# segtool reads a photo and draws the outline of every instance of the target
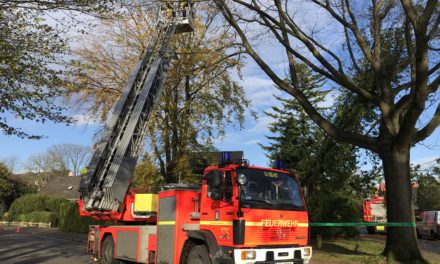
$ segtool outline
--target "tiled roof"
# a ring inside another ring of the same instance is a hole
[[[82,177],[76,176],[70,176],[72,177],[64,176],[56,176],[58,177],[53,177],[41,188],[40,193],[51,195],[55,195],[63,197],[70,200],[79,200],[79,194],[78,190],[81,178]]]

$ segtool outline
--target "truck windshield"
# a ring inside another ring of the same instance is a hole
[[[253,208],[257,208],[289,210],[305,210],[303,199],[299,187],[299,185],[295,178],[287,174],[273,171],[245,168],[239,168],[237,171],[237,175],[243,174],[246,176],[247,180],[246,184],[241,187],[240,199],[243,207]]]

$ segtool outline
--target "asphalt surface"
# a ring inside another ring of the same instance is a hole
[[[64,233],[54,229],[28,228],[21,228],[19,233],[15,228],[0,228],[0,264],[32,264],[36,263],[53,264],[92,264],[91,256],[86,254],[85,247],[87,238],[85,234],[68,233]],[[419,245],[422,250],[433,253],[440,254],[440,241],[436,241],[424,239],[419,241]],[[361,234],[362,238],[385,242],[386,238],[386,234],[375,234],[373,235]]]
[[[80,234],[65,233],[52,229],[24,228],[20,228],[20,232],[16,232],[16,228],[3,228],[0,232],[0,263],[5,264],[32,264],[36,263],[55,264],[91,264],[90,256],[85,253],[86,239],[86,235]]]

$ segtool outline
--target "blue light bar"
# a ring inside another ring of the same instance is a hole
[[[230,163],[232,160],[232,153],[230,152],[222,152],[222,163]]]
[[[275,168],[278,169],[285,169],[285,165],[284,161],[276,161],[275,164]]]

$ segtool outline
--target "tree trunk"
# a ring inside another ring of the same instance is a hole
[[[383,163],[384,173],[386,185],[387,221],[391,223],[400,223],[408,225],[415,223],[415,219],[412,201],[412,195],[411,188],[409,155],[410,151],[410,147],[403,148],[389,147],[383,148],[380,154]],[[428,263],[424,260],[418,245],[415,228],[412,226],[397,226],[395,227],[387,227],[387,236],[386,245],[383,253],[387,258],[399,261],[405,263]]]

